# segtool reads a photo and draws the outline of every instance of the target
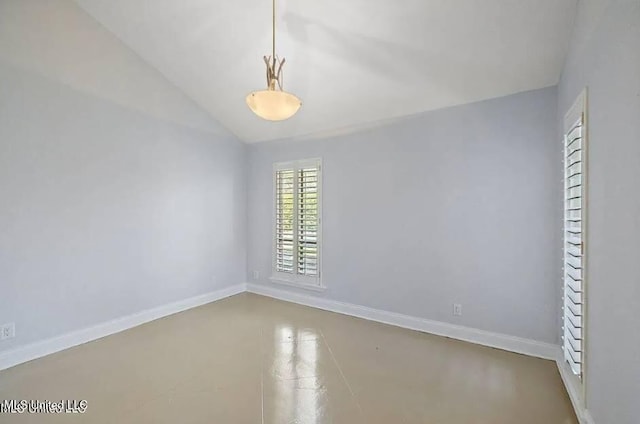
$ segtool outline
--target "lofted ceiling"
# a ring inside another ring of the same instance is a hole
[[[271,52],[271,0],[75,0],[79,5],[243,141],[252,142],[326,133],[340,129],[356,127],[422,112],[558,84],[568,47],[577,0],[320,0],[277,0],[277,53],[287,60],[284,70],[284,88],[302,98],[303,106],[296,116],[284,122],[267,122],[253,115],[245,103],[245,96],[251,91],[265,88],[265,71],[262,56]]]

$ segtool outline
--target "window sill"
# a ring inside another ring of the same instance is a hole
[[[319,285],[314,285],[291,281],[282,278],[276,277],[270,277],[269,280],[271,283],[307,290],[318,292],[324,292],[327,288],[321,284]]]

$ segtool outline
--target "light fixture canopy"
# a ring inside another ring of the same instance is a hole
[[[276,56],[275,49],[275,0],[272,0],[272,9],[272,55],[263,58],[267,68],[266,74],[267,82],[267,89],[258,91],[251,92],[246,98],[246,102],[250,109],[258,116],[266,120],[273,121],[279,121],[287,119],[294,115],[299,109],[302,103],[298,97],[283,90],[283,76],[282,69],[285,62],[284,58],[280,59]]]

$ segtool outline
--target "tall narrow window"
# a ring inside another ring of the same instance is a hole
[[[276,282],[287,283],[312,288],[320,288],[321,200],[321,168],[319,159],[313,159],[274,164],[275,208],[274,237],[274,273],[272,280]]]
[[[563,343],[564,358],[575,375],[582,379],[584,359],[584,316],[585,298],[584,294],[585,268],[585,225],[586,212],[585,208],[586,186],[586,123],[585,119],[586,107],[586,94],[582,93],[565,117],[564,134],[564,256]]]

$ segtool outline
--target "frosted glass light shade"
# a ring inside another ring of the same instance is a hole
[[[274,121],[286,120],[295,114],[301,106],[301,100],[294,95],[280,90],[263,90],[250,93],[246,98],[246,102],[250,109],[257,115],[265,120]]]

